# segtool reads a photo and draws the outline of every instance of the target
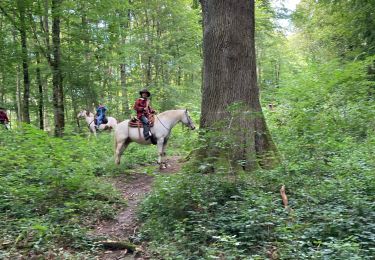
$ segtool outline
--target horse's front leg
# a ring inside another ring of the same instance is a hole
[[[89,131],[90,129],[89,133],[90,131],[89,137],[91,137],[91,133],[96,139],[97,135],[95,126],[91,125],[90,124]]]
[[[158,161],[159,166],[160,164],[160,169],[162,169],[166,168],[166,166],[164,162],[163,161],[163,157],[165,156],[164,149],[164,138],[160,138],[157,140],[158,154],[159,152]]]
[[[166,156],[166,152],[167,140],[169,139],[165,139],[163,143],[162,154],[162,156],[166,157],[164,156]],[[166,160],[164,163],[166,168],[171,166],[169,164],[168,165]]]
[[[125,149],[126,149],[130,142],[130,140],[127,140],[123,141],[123,140],[119,142],[116,142],[115,146],[115,162],[118,166],[120,164],[120,160],[121,156],[123,153]]]

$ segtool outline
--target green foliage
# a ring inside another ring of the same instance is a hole
[[[156,165],[157,151],[155,146],[140,146],[132,143],[123,155],[123,164],[119,167],[114,165],[112,135],[105,133],[100,133],[97,137],[88,139],[66,129],[65,137],[61,139],[50,137],[47,133],[27,125],[23,125],[10,131],[0,129],[0,258],[15,258],[30,254],[48,258],[54,256],[76,259],[80,257],[90,259],[96,250],[95,237],[89,236],[86,231],[97,221],[114,218],[118,207],[125,202],[112,186],[106,182],[104,177],[122,174],[139,165],[151,165],[150,170],[155,169]],[[174,147],[169,154],[187,154],[181,150],[183,142],[189,138],[185,131],[177,127],[172,135],[171,143]],[[67,246],[71,252],[58,249]],[[149,172],[146,168],[145,173]]]
[[[151,248],[157,257],[165,259],[206,259],[223,257],[229,259],[263,259],[269,256],[272,251],[281,259],[302,259],[306,258],[317,259],[370,259],[374,252],[373,246],[375,242],[374,229],[375,212],[374,193],[374,177],[370,168],[364,167],[361,172],[351,167],[342,172],[336,172],[338,168],[332,167],[330,174],[296,172],[286,167],[270,171],[258,172],[242,176],[229,176],[220,174],[210,175],[197,174],[188,169],[183,174],[159,177],[153,193],[144,202],[140,214],[145,223],[140,239],[148,240]],[[286,184],[289,200],[289,205],[293,210],[289,211],[284,209],[278,192],[281,184]],[[353,158],[351,162],[356,162],[357,158]]]
[[[364,61],[345,64],[340,64],[334,61],[327,64],[310,66],[303,72],[296,75],[292,81],[285,81],[283,86],[279,91],[276,110],[268,115],[272,127],[271,131],[275,133],[276,142],[287,142],[291,145],[280,147],[287,161],[292,156],[293,163],[306,164],[311,160],[312,167],[316,167],[316,163],[320,162],[321,167],[330,166],[336,159],[348,156],[347,152],[361,144],[363,151],[370,152],[366,148],[373,134],[374,124],[372,119],[374,115],[374,97],[375,83],[367,76],[367,68],[372,64],[372,57]]]
[[[116,210],[115,206],[122,202],[119,195],[110,184],[99,182],[94,173],[102,169],[100,163],[109,160],[113,161],[112,152],[108,155],[107,149],[92,149],[92,147],[103,147],[104,142],[109,142],[103,139],[88,144],[87,139],[72,135],[63,139],[49,137],[46,133],[26,125],[15,130],[9,131],[2,130],[0,142],[0,226],[1,244],[7,245],[6,251],[0,251],[5,256],[23,248],[29,253],[40,254],[47,248],[52,249],[56,246],[67,246],[78,249],[86,249],[94,247],[93,241],[86,234],[83,224],[88,225],[98,219],[112,219]]]
[[[108,114],[122,120],[128,116],[139,90],[147,86],[153,94],[153,105],[157,110],[162,111],[174,108],[184,102],[190,101],[199,107],[201,79],[201,40],[200,9],[190,7],[193,2],[186,0],[175,1],[167,0],[137,1],[105,0],[94,1],[78,0],[66,0],[61,2],[61,53],[64,93],[64,101],[66,125],[73,125],[78,111],[85,109],[93,110],[93,105],[104,102],[109,108]],[[30,81],[30,109],[31,123],[37,126],[40,120],[38,111],[42,105],[46,130],[53,125],[53,104],[48,97],[52,97],[52,73],[48,58],[51,53],[51,31],[52,26],[51,3],[43,1],[17,1],[5,0],[1,2],[0,19],[0,103],[16,115],[19,103],[23,103],[21,44],[19,34],[19,3],[24,4],[26,20],[26,34],[29,60],[28,61]],[[40,100],[40,91],[36,68],[39,68],[43,94]],[[14,115],[12,121],[17,121]],[[17,94],[20,98],[17,102]]]
[[[305,48],[295,49],[301,39],[296,36],[284,41],[284,49],[280,48],[279,62],[288,66],[281,66],[281,75],[277,85],[273,80],[271,72],[263,71],[263,102],[272,102],[275,106],[273,110],[264,110],[273,137],[283,158],[282,167],[269,171],[259,171],[245,174],[233,173],[228,166],[222,164],[222,171],[208,175],[196,173],[208,166],[207,161],[186,167],[184,172],[176,176],[159,176],[155,190],[145,201],[140,214],[145,224],[140,238],[148,241],[156,257],[167,259],[263,259],[268,258],[291,259],[372,259],[375,252],[375,202],[374,119],[374,99],[373,56],[345,62],[340,59],[332,59],[328,62],[312,62]],[[281,185],[286,185],[290,211],[283,208],[279,192]],[[231,144],[224,139],[215,143],[219,150],[226,149]],[[267,60],[270,56],[259,56]],[[204,141],[199,145],[208,145]]]
[[[147,241],[156,259],[261,259],[269,258],[290,259],[372,259],[375,254],[374,121],[374,36],[373,1],[322,1],[302,0],[293,18],[299,33],[286,37],[280,33],[274,23],[276,16],[268,0],[256,2],[258,75],[264,104],[274,103],[274,110],[264,110],[273,137],[283,158],[283,164],[278,170],[236,173],[225,161],[216,164],[217,174],[202,174],[210,165],[210,157],[196,165],[187,165],[181,174],[158,176],[154,190],[144,202],[139,213],[144,225],[138,239]],[[63,1],[62,50],[67,121],[72,125],[78,109],[90,107],[92,102],[104,101],[109,106],[111,115],[121,115],[123,120],[125,94],[131,103],[138,95],[138,89],[147,85],[153,93],[153,106],[159,110],[181,107],[192,109],[195,123],[199,120],[201,25],[197,1],[143,1]],[[101,176],[122,174],[140,163],[146,165],[144,173],[152,172],[157,153],[155,147],[139,147],[131,144],[124,154],[121,167],[114,167],[111,135],[102,134],[90,141],[67,130],[64,139],[51,138],[48,134],[27,126],[9,131],[0,130],[0,258],[13,259],[35,256],[42,258],[92,259],[95,253],[94,239],[88,236],[84,227],[90,227],[95,219],[112,219],[121,200],[111,186],[102,181]],[[20,66],[21,57],[19,36],[12,22],[2,13],[0,17],[0,99],[12,112],[16,111],[21,75]],[[49,88],[51,75],[45,58],[36,66],[35,52],[45,45],[45,32],[39,27],[46,10],[41,0],[26,6],[27,13],[31,85],[31,111],[37,111],[38,90],[34,72],[37,66],[41,68],[44,89],[45,115],[52,119]],[[183,127],[176,127],[169,141],[168,155],[186,155],[206,142],[197,143],[197,133],[187,133]],[[229,135],[213,144],[221,151],[230,152],[233,136]],[[284,183],[291,210],[283,209],[279,190]],[[121,88],[119,65],[125,63],[126,93]],[[11,0],[1,4],[11,16],[18,11]],[[32,123],[37,123],[37,116],[32,112]]]
[[[356,59],[360,56],[362,58],[375,53],[375,34],[373,30],[374,26],[374,19],[372,19],[373,12],[374,0],[363,1],[359,0],[339,1],[324,1],[302,0],[293,16],[294,23],[307,41],[307,45],[309,49],[309,57],[316,61],[326,61],[333,58]]]

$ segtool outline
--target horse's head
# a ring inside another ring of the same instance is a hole
[[[195,128],[195,126],[189,114],[187,108],[184,112],[184,117],[183,115],[181,122],[182,120],[182,123],[189,127],[192,130],[196,129]]]
[[[85,110],[80,111],[77,115],[77,118],[84,117],[86,116],[86,112],[88,111]]]
[[[84,117],[89,117],[94,115],[91,113],[92,112],[85,110],[80,111],[77,115],[77,118]]]

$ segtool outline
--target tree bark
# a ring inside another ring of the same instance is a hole
[[[44,128],[44,118],[43,114],[44,110],[43,88],[43,86],[41,76],[40,66],[41,62],[40,59],[40,55],[38,51],[36,54],[37,65],[36,72],[39,96],[38,108],[39,122],[39,128],[43,130]]]
[[[22,109],[21,96],[21,92],[20,73],[20,67],[17,63],[16,72],[16,83],[15,81],[16,87],[16,104],[17,116],[17,120],[18,122],[22,122]],[[12,31],[13,35],[13,42],[16,46],[17,39],[16,41],[16,30],[14,30]]]
[[[121,65],[120,63],[120,78],[121,82],[122,98],[122,109],[125,116],[130,116],[129,105],[127,94],[126,74],[126,64],[122,63]]]
[[[130,116],[129,104],[128,95],[128,89],[126,79],[127,81],[126,74],[126,63],[121,63],[120,66],[120,78],[121,82],[122,100],[122,111],[126,117]],[[131,26],[131,11],[129,8],[127,11],[127,20],[122,25],[121,23],[121,28],[125,35],[121,35],[121,41],[123,45],[126,45],[127,43],[126,35],[127,31]],[[131,4],[131,1],[129,1],[129,4]],[[125,59],[125,57],[122,58]]]
[[[20,66],[18,65],[16,69],[17,70],[16,75],[16,94],[17,112],[17,120],[18,122],[22,122],[22,109],[21,98],[20,81]]]
[[[30,94],[30,84],[29,73],[28,52],[27,43],[26,24],[25,19],[26,15],[25,4],[22,0],[17,0],[17,7],[19,12],[20,20],[20,25],[18,29],[19,29],[21,40],[22,57],[23,79],[24,86],[23,99],[23,121],[27,123],[30,123],[30,114],[29,110]]]
[[[40,25],[44,32],[45,37],[44,38],[46,48],[46,52],[45,55],[48,62],[50,66],[52,66],[52,62],[51,53],[52,55],[50,40],[49,21],[48,15],[49,5],[49,0],[45,0],[44,3],[44,9],[43,18],[41,18],[40,23]]]
[[[52,9],[51,7],[52,15],[52,39],[53,49],[52,47],[53,55],[52,68],[53,80],[52,78],[53,86],[53,98],[54,116],[55,132],[55,136],[60,137],[63,135],[64,125],[64,111],[63,83],[61,63],[60,42],[60,7],[63,0],[52,0]]]
[[[264,167],[271,166],[276,162],[275,155],[276,150],[266,126],[259,99],[259,89],[257,84],[255,44],[254,35],[255,24],[254,13],[254,0],[233,0],[229,1],[223,0],[201,0],[204,25],[203,50],[204,61],[203,90],[201,114],[201,128],[217,133],[208,139],[209,147],[205,148],[204,155],[213,158],[220,158],[224,155],[232,168],[240,166],[246,169],[251,170],[260,166]],[[227,147],[225,153],[220,147]],[[218,142],[225,145],[218,145]]]
[[[0,87],[0,104],[4,104],[4,97],[6,92],[5,89],[5,84],[6,86],[5,79],[6,76],[5,71],[4,65],[1,61],[0,63],[0,69],[1,67],[0,74],[2,83]],[[0,19],[0,34],[3,34],[3,21],[4,20]],[[1,45],[3,43],[1,42],[0,42]]]

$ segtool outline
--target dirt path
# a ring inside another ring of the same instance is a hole
[[[105,221],[98,223],[95,230],[93,231],[93,235],[96,236],[104,237],[108,240],[119,241],[130,240],[130,242],[137,232],[139,226],[136,214],[137,209],[140,203],[146,194],[151,191],[154,177],[143,173],[137,173],[137,169],[134,169],[134,173],[127,176],[115,177],[110,180],[117,189],[122,192],[123,196],[127,201],[127,206],[118,214],[114,220],[110,221]],[[147,253],[139,244],[140,251],[134,254],[129,254],[127,250],[105,251],[100,255],[99,254],[98,259],[108,260],[119,259],[150,259]],[[177,173],[183,164],[179,161],[180,157],[176,156],[167,157],[167,162],[170,166],[166,169],[160,170],[160,174]]]

